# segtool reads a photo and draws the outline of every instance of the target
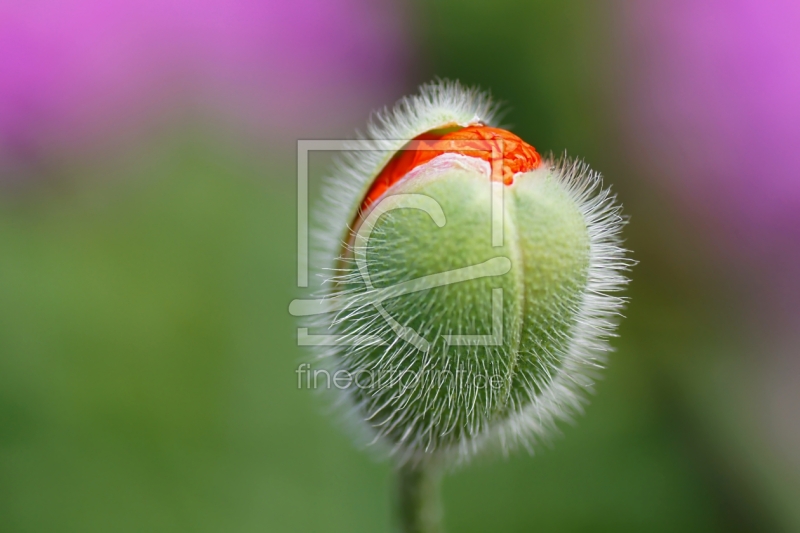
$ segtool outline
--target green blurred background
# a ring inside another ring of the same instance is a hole
[[[779,130],[797,109],[769,90],[798,79],[780,63],[755,88],[715,72],[738,47],[739,19],[761,23],[740,46],[756,50],[763,35],[787,37],[778,43],[797,51],[797,10],[789,3],[734,5],[653,4],[537,1],[317,2],[147,2],[128,5],[75,0],[0,8],[0,532],[218,531],[233,532],[388,532],[392,468],[356,448],[322,399],[297,387],[295,370],[303,357],[287,305],[296,295],[296,139],[347,138],[377,106],[387,105],[436,75],[486,87],[509,109],[503,121],[541,151],[579,155],[607,177],[631,218],[625,237],[636,261],[626,314],[607,370],[585,415],[530,455],[483,459],[445,479],[446,525],[451,532],[800,531],[800,368],[797,276],[798,180],[790,151],[757,154],[757,159],[778,159],[766,176],[737,175],[736,168],[757,166],[740,147],[757,145],[772,132],[800,141],[797,129]],[[749,122],[723,123],[705,111],[721,100],[723,117],[747,108]],[[313,193],[329,161],[321,153],[311,159]],[[682,93],[666,82],[683,74]],[[717,165],[742,156],[734,171]],[[775,194],[758,196],[773,178]]]

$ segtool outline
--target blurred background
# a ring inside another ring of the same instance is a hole
[[[654,2],[295,0],[0,1],[0,532],[370,532],[389,530],[391,468],[356,449],[317,396],[297,387],[295,370],[302,357],[287,304],[296,296],[296,140],[349,137],[374,108],[389,104],[437,75],[479,85],[504,102],[512,129],[543,152],[578,154],[607,177],[631,218],[625,237],[638,262],[627,294],[631,299],[610,364],[584,417],[531,456],[484,460],[445,479],[446,526],[453,532],[800,532],[800,98],[800,4],[792,0],[674,0]],[[312,193],[328,163],[324,153],[311,159]]]

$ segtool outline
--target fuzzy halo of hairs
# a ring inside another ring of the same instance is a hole
[[[581,413],[610,349],[609,340],[613,336],[626,299],[618,295],[627,282],[626,273],[634,262],[626,257],[620,233],[626,221],[615,196],[603,184],[600,175],[581,162],[564,158],[544,158],[542,169],[572,204],[586,226],[587,264],[583,289],[566,303],[572,320],[558,343],[542,343],[537,354],[547,363],[540,378],[536,373],[522,379],[524,390],[507,400],[501,417],[459,412],[454,420],[463,420],[466,428],[456,433],[442,421],[448,416],[441,407],[429,409],[436,415],[428,418],[421,415],[428,406],[424,396],[438,394],[431,386],[418,388],[414,400],[398,395],[398,387],[389,387],[370,397],[355,389],[329,389],[342,417],[360,441],[399,464],[416,463],[436,459],[451,465],[463,464],[485,449],[498,449],[505,453],[520,447],[533,451],[536,442],[552,434],[559,420],[569,420]],[[398,150],[418,135],[439,128],[479,124],[494,126],[498,111],[488,95],[476,89],[466,88],[457,82],[439,81],[423,85],[418,93],[374,114],[365,132],[358,135],[359,149],[342,153],[324,184],[322,198],[313,211],[311,266],[321,283],[320,298],[348,300],[340,311],[313,317],[307,324],[317,330],[349,335],[377,334],[389,338],[392,333],[376,311],[354,268],[352,237],[354,220],[360,216],[360,203],[376,176]],[[314,362],[331,373],[343,370],[351,373],[371,357],[399,364],[413,359],[415,351],[390,340],[386,349],[343,345],[313,346]],[[473,350],[464,359],[473,362],[472,370],[486,366]],[[443,403],[461,409],[457,403],[468,396],[456,394]],[[419,354],[424,366],[432,360],[430,354]],[[375,235],[379,242],[383,231],[377,228]],[[501,371],[514,372],[512,364]],[[413,409],[413,401],[423,406]]]

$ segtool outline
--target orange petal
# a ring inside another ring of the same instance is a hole
[[[541,157],[534,148],[515,135],[503,129],[480,125],[475,125],[444,133],[432,131],[421,134],[393,157],[376,178],[361,205],[362,212],[378,199],[393,185],[399,181],[413,169],[445,153],[456,153],[485,160],[492,163],[492,181],[501,181],[507,185],[513,183],[514,173],[531,171],[541,165]]]

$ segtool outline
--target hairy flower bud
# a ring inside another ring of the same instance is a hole
[[[599,176],[578,162],[543,160],[533,147],[509,132],[492,126],[494,109],[485,95],[446,82],[423,86],[420,95],[400,101],[394,109],[378,114],[367,135],[367,149],[350,152],[329,184],[320,218],[327,248],[314,259],[317,267],[332,273],[319,325],[336,334],[336,342],[320,348],[320,357],[337,371],[344,371],[352,378],[343,395],[356,419],[400,462],[417,462],[433,456],[463,461],[493,441],[506,448],[528,443],[551,428],[554,422],[579,410],[593,371],[599,368],[623,300],[610,294],[625,285],[623,273],[629,265],[618,238],[623,222],[613,196],[603,188]]]

